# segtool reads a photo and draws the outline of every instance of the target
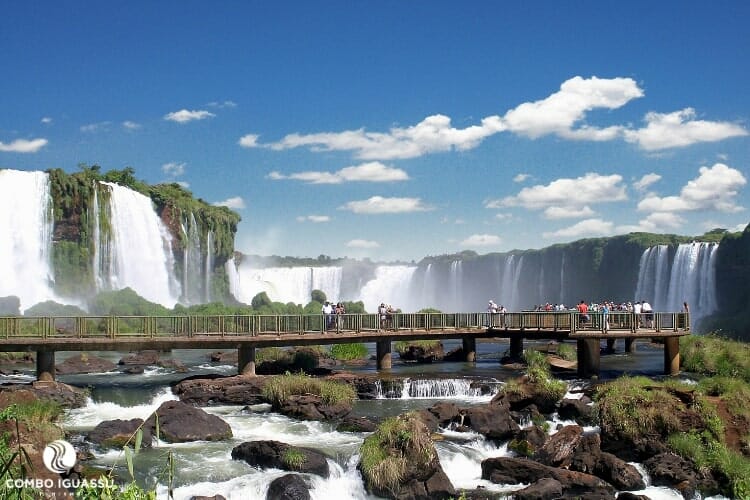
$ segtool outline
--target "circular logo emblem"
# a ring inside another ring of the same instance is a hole
[[[42,458],[45,466],[52,472],[61,474],[69,472],[76,463],[76,454],[75,450],[71,444],[64,440],[57,440],[48,444],[44,449]]]

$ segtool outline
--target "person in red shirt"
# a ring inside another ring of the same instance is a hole
[[[581,327],[585,328],[589,320],[588,307],[584,300],[581,300],[577,307],[579,314],[579,322]]]

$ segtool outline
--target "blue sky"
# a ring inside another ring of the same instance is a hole
[[[408,260],[469,249],[482,253],[541,247],[585,237],[620,234],[635,230],[697,235],[712,227],[738,228],[750,222],[750,95],[747,91],[750,8],[749,2],[350,2],[33,2],[5,1],[0,22],[0,54],[4,69],[0,84],[0,168],[39,170],[58,167],[73,172],[79,163],[98,164],[105,170],[132,166],[146,182],[179,181],[205,201],[233,206],[242,216],[235,246],[246,253]]]

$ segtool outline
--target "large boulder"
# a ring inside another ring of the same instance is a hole
[[[636,467],[626,462],[607,452],[602,452],[599,456],[594,472],[595,475],[603,479],[611,484],[619,490],[639,490],[644,489],[646,485],[641,475]]]
[[[127,366],[129,365],[152,366],[157,366],[160,359],[159,352],[154,350],[146,350],[144,351],[130,353],[119,360],[118,364]]]
[[[545,465],[569,468],[573,456],[583,434],[583,429],[577,425],[571,425],[564,427],[549,438],[546,441],[536,452],[533,457],[537,461]]]
[[[508,406],[511,411],[520,411],[531,405],[535,405],[541,413],[547,415],[554,412],[559,401],[550,395],[547,391],[543,390],[536,384],[525,378],[521,378],[511,391],[507,390],[501,390],[495,395],[491,401],[492,405]]]
[[[564,399],[562,400],[558,409],[558,414],[561,419],[566,420],[574,420],[580,425],[590,425],[593,421],[593,408],[591,405],[591,399],[585,396],[580,399]]]
[[[159,431],[158,438],[166,442],[175,443],[195,441],[217,441],[232,438],[232,432],[230,426],[219,417],[207,413],[203,410],[178,401],[166,401],[147,420],[144,424],[144,429],[149,429],[152,434],[156,436],[157,416]]]
[[[360,417],[346,416],[336,428],[337,432],[373,432],[377,427],[376,423],[366,417]]]
[[[144,420],[136,418],[129,420],[121,420],[119,419],[101,422],[92,430],[88,434],[88,440],[103,447],[110,448],[122,448],[129,440],[132,447],[135,441],[132,438],[138,429],[143,424]],[[152,441],[150,429],[146,428],[143,432],[142,447],[151,447]]]
[[[79,353],[57,364],[55,368],[56,374],[61,375],[91,373],[102,373],[116,370],[117,365],[111,361],[86,353]]]
[[[456,404],[449,402],[441,401],[432,406],[428,410],[437,420],[439,426],[443,428],[449,428],[452,423],[456,423],[463,426],[461,409]]]
[[[267,500],[310,500],[310,496],[309,487],[302,476],[298,474],[287,474],[273,480],[269,486],[266,497]]]
[[[274,468],[294,472],[314,474],[327,478],[330,472],[326,456],[318,451],[309,448],[293,446],[282,442],[274,441],[252,441],[243,443],[233,448],[231,455],[233,460],[243,460],[252,466],[260,468]]]
[[[547,466],[524,458],[497,457],[484,460],[481,465],[483,479],[489,480],[494,483],[511,484],[525,483],[530,484],[545,478],[553,478],[561,484],[565,495],[579,495],[587,497],[591,494],[605,494],[613,498],[616,490],[608,483],[595,476],[579,472]]]
[[[350,404],[342,402],[332,405],[326,404],[321,396],[310,394],[303,395],[293,395],[288,397],[279,406],[273,408],[278,412],[291,418],[306,420],[338,420],[344,417],[350,413],[352,409]]]
[[[476,432],[484,435],[488,438],[498,440],[506,440],[511,438],[521,429],[515,421],[514,421],[506,407],[495,405],[484,405],[464,409],[465,415],[462,423],[466,425]]]
[[[19,392],[18,397],[51,401],[65,408],[77,408],[85,405],[87,401],[87,395],[85,390],[68,385],[60,382],[52,381],[36,381],[29,384],[13,384],[0,386],[0,391],[5,392]],[[0,404],[0,408],[5,407]]]
[[[187,378],[173,385],[172,392],[179,397],[181,401],[194,405],[205,406],[214,404],[225,405],[253,405],[267,402],[262,395],[262,389],[266,379],[262,377],[233,376],[229,377],[218,376],[212,377],[201,376]]]
[[[443,360],[445,353],[441,341],[433,345],[429,345],[413,344],[407,345],[405,349],[399,352],[400,359],[404,361],[415,361],[419,363],[429,363]]]
[[[643,465],[650,474],[652,485],[657,486],[664,486],[678,490],[685,499],[693,499],[697,490],[705,496],[717,493],[719,489],[718,484],[709,472],[699,472],[692,462],[672,453],[662,453],[645,461]]]
[[[560,482],[551,478],[543,478],[523,489],[515,491],[512,496],[516,500],[551,500],[559,498],[562,496],[563,488]]]

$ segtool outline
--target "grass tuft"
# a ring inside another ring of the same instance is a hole
[[[361,343],[353,343],[351,344],[335,344],[331,346],[330,351],[333,358],[342,361],[349,361],[353,360],[364,359],[369,356],[369,352],[365,344]]]
[[[346,383],[313,378],[303,373],[287,373],[283,375],[271,377],[263,388],[263,395],[273,406],[278,407],[285,403],[290,396],[295,395],[313,394],[321,397],[325,403],[331,405],[341,403],[351,404],[356,398],[356,394],[353,388]]]

